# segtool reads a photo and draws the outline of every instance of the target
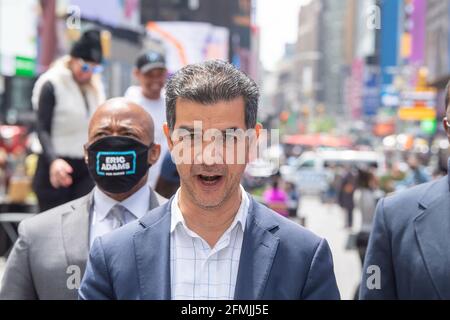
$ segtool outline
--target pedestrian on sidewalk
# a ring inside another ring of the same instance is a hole
[[[33,181],[33,189],[38,198],[39,208],[41,212],[86,195],[93,189],[94,183],[90,176],[83,157],[83,146],[87,141],[88,123],[97,106],[101,104],[105,99],[104,89],[99,74],[102,69],[103,57],[99,30],[92,29],[85,32],[73,45],[70,54],[59,59],[52,65],[48,71],[41,75],[34,86],[32,100],[33,106],[37,112],[37,131],[39,140],[42,147],[42,152],[39,156],[36,172]]]

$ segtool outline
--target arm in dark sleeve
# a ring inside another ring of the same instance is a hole
[[[54,114],[54,110],[56,102],[53,85],[49,82],[46,82],[42,87],[38,102],[37,125],[37,131],[39,139],[43,149],[43,154],[50,163],[57,158],[51,138],[52,121]]]

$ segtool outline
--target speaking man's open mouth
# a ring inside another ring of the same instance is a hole
[[[210,187],[219,185],[222,180],[223,180],[223,176],[221,175],[200,174],[199,174],[197,177],[198,180],[202,185]]]

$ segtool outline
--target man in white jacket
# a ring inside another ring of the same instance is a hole
[[[149,172],[148,184],[155,189],[159,177],[163,160],[165,155],[168,151],[168,147],[163,130],[163,125],[166,120],[166,112],[164,88],[167,76],[167,71],[165,58],[163,54],[155,50],[151,50],[143,53],[137,58],[134,71],[134,75],[139,82],[139,86],[132,86],[125,92],[125,97],[134,102],[142,106],[150,114],[154,121],[155,129],[155,142],[161,145],[161,158],[154,164]]]

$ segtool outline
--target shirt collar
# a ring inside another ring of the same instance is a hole
[[[245,228],[249,205],[249,199],[247,194],[244,188],[240,184],[241,194],[241,203],[237,213],[231,225],[227,230],[232,230],[238,223],[244,232]],[[171,206],[171,224],[170,233],[173,233],[177,226],[180,224],[187,230],[189,230],[186,224],[180,208],[178,204],[179,195],[180,189],[178,189],[172,201]]]
[[[145,215],[149,208],[149,204],[150,190],[148,185],[145,185],[136,192],[125,200],[121,202],[113,199],[100,190],[98,187],[95,187],[94,194],[94,204],[96,213],[99,221],[104,220],[107,216],[112,207],[118,203],[125,207],[128,211],[138,219]]]

